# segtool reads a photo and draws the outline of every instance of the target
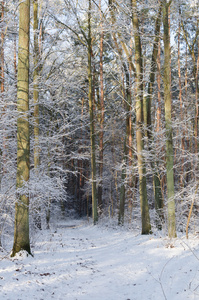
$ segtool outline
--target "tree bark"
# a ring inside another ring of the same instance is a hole
[[[142,234],[149,234],[151,230],[149,211],[148,201],[147,197],[146,178],[146,172],[144,159],[143,154],[144,145],[143,142],[143,121],[144,123],[143,114],[143,67],[142,58],[141,43],[139,29],[139,23],[137,13],[137,0],[131,0],[132,6],[132,19],[134,32],[135,54],[136,76],[136,132],[137,150],[138,164],[139,180],[140,202],[141,206],[142,228]]]
[[[19,4],[19,32],[18,55],[18,66],[17,89],[17,108],[18,112],[17,127],[17,176],[16,180],[17,194],[17,200],[15,208],[15,219],[14,238],[14,242],[11,256],[15,256],[20,250],[25,250],[31,255],[30,247],[29,232],[29,195],[27,185],[28,185],[30,168],[30,147],[29,124],[29,120],[28,116],[29,110],[29,35],[30,13],[30,0],[25,0]]]

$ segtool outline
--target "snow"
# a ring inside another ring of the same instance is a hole
[[[110,226],[103,224],[93,226],[90,220],[70,220],[51,226],[50,230],[37,231],[32,242],[32,250],[34,257],[28,255],[23,251],[13,258],[1,251],[0,272],[0,299],[7,300],[20,300],[29,299],[46,300],[50,299],[83,300],[145,300],[157,300],[166,299],[170,300],[199,299],[199,236],[193,235],[187,240],[184,235],[173,240],[163,237],[158,231],[148,236],[141,236],[139,232],[126,227]]]

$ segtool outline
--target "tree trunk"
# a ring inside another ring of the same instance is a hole
[[[33,60],[34,65],[33,78],[33,91],[34,111],[34,166],[35,174],[38,176],[40,160],[39,157],[39,93],[38,88],[39,62],[39,55],[38,34],[38,0],[34,0],[33,5],[33,16],[34,20],[33,24],[34,40],[34,49],[33,56],[34,62]],[[41,229],[41,214],[40,216],[41,208],[39,204],[39,202],[36,206],[36,212],[35,221],[34,219],[35,224],[38,229]],[[37,195],[36,193],[35,197],[36,199]]]
[[[91,56],[92,52],[91,41],[91,0],[89,0],[88,21],[88,72],[89,92],[89,105],[90,125],[90,130],[91,150],[91,165],[92,185],[92,214],[94,225],[98,221],[97,206],[97,201],[96,180],[96,167],[95,148],[95,135],[94,120],[94,116],[93,105],[94,105],[93,101],[92,84],[93,86],[92,79],[92,69]]]
[[[151,166],[153,173],[153,184],[154,188],[155,206],[158,218],[158,219],[162,220],[163,218],[163,199],[161,189],[161,185],[160,180],[155,161],[155,156],[154,149],[152,149],[152,141],[153,137],[152,135],[151,112],[151,105],[155,79],[155,74],[157,66],[158,52],[159,39],[161,22],[162,8],[162,4],[160,1],[160,5],[157,18],[156,20],[155,29],[155,37],[153,45],[153,49],[151,61],[150,73],[148,85],[148,94],[146,98],[146,106],[144,110],[145,112],[145,118],[144,116],[145,122],[145,126],[148,139],[148,146],[149,152],[153,153],[154,160],[151,161]],[[158,228],[161,229],[161,223],[157,219]]]
[[[100,180],[98,190],[98,205],[101,211],[103,203],[102,194],[103,188],[102,190],[103,182],[103,158],[104,144],[103,140],[104,132],[104,93],[103,74],[103,41],[104,37],[102,21],[101,2],[101,0],[100,0],[99,4],[100,14],[100,25],[101,29],[100,42],[100,87],[100,124],[99,143],[99,174]]]
[[[37,172],[39,165],[39,102],[38,81],[38,69],[39,57],[38,36],[38,0],[34,0],[33,4],[34,12],[34,21],[33,25],[34,35],[34,63],[33,82],[34,82],[33,86],[33,90],[34,110],[34,167],[36,172]]]
[[[126,110],[127,112],[126,125],[127,143],[126,143],[128,148],[126,152],[128,153],[128,166],[130,171],[129,173],[128,180],[128,184],[127,195],[128,201],[129,219],[129,223],[131,223],[132,212],[133,200],[133,194],[132,192],[133,182],[135,182],[135,177],[132,170],[133,151],[132,150],[132,113],[131,115],[132,107],[131,88],[131,65],[129,65],[129,70],[127,69],[125,70],[126,84],[126,105],[127,109]]]
[[[124,144],[124,155],[122,169],[121,182],[120,197],[119,208],[118,221],[118,225],[123,225],[124,223],[124,218],[125,200],[125,187],[126,169],[126,137],[125,135]]]
[[[123,225],[124,223],[124,219],[125,203],[125,199],[126,189],[125,185],[126,173],[127,152],[127,118],[126,120],[126,124],[124,141],[122,167],[121,182],[120,193],[119,204],[118,221],[118,225]],[[126,97],[124,83],[124,74],[122,74],[122,94],[124,101],[124,106],[126,109]],[[124,68],[124,73],[126,73],[126,68],[125,64],[123,64]]]
[[[15,208],[15,218],[14,241],[11,257],[21,250],[26,250],[30,255],[29,224],[29,195],[27,185],[28,185],[30,168],[30,147],[29,124],[28,114],[29,112],[29,35],[30,13],[30,0],[25,0],[19,4],[19,32],[18,55],[18,67],[17,90],[17,108],[18,112],[17,127],[17,176],[16,180],[17,194],[17,200]]]
[[[139,180],[140,202],[141,206],[142,228],[142,234],[149,234],[151,229],[149,211],[148,201],[147,196],[146,179],[146,175],[145,164],[143,156],[143,150],[144,146],[143,141],[143,121],[144,123],[143,116],[143,73],[142,58],[141,43],[139,29],[139,23],[137,13],[137,4],[136,0],[132,0],[132,17],[134,33],[135,53],[136,75],[136,132],[137,150],[138,164]]]
[[[170,238],[176,237],[175,213],[174,187],[174,182],[173,159],[173,141],[172,134],[171,103],[171,94],[170,61],[170,45],[169,22],[169,5],[166,0],[164,0],[163,13],[164,37],[164,91],[165,113],[166,139],[166,160],[167,182],[168,206],[168,234]]]

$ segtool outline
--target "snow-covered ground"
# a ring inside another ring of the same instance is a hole
[[[4,253],[0,253],[0,299],[5,300],[40,299],[93,300],[149,300],[166,299],[170,300],[199,299],[199,236],[193,234],[188,240],[183,236],[171,241],[157,233],[149,236],[141,236],[138,232],[125,228],[114,226],[109,227],[104,224],[94,226],[86,221],[78,220],[70,220],[53,226],[48,230],[40,231],[35,235],[32,247],[33,257],[28,257],[23,253],[12,259]]]

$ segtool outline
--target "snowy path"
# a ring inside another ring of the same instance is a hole
[[[63,299],[70,300],[146,300],[157,300],[166,299],[170,300],[199,299],[199,261],[194,255],[199,256],[199,237],[193,236],[188,242],[184,238],[175,240],[172,247],[168,246],[168,240],[153,236],[140,236],[129,230],[108,228],[104,226],[93,226],[83,221],[72,221],[56,228],[38,233],[33,251],[35,257],[19,257],[14,259],[6,258],[0,260],[0,300],[22,300],[26,299],[33,300]],[[71,228],[68,224],[77,225]]]

